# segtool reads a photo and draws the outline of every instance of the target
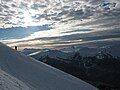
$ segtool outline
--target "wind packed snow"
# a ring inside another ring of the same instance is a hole
[[[98,90],[95,87],[81,80],[63,72],[59,70],[47,65],[42,63],[43,62],[38,62],[37,60],[30,58],[8,47],[2,44],[0,44],[0,90],[35,90]]]

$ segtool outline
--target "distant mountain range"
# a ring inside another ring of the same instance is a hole
[[[64,71],[75,76],[79,78],[87,81],[98,87],[115,88],[120,88],[120,84],[118,83],[120,79],[120,49],[119,44],[115,44],[117,45],[111,45],[100,47],[85,47],[77,46],[66,48],[59,50],[54,50],[46,49],[36,50],[34,53],[34,49],[32,53],[27,54],[27,55],[32,57],[38,60],[48,64],[59,69]],[[23,53],[26,53],[25,49]],[[30,49],[26,50],[29,51],[29,50]],[[100,89],[103,90],[105,89]],[[111,88],[110,90],[112,90]],[[31,50],[32,52],[32,49]]]

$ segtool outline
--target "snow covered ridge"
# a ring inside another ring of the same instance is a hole
[[[81,56],[85,57],[88,56],[86,57],[90,56],[94,56],[101,52],[108,53],[109,53],[113,56],[116,57],[120,57],[120,44],[114,44],[110,45],[111,44],[99,47],[89,47],[82,45],[84,46],[74,46],[66,48],[64,48],[60,50],[55,50],[45,49],[41,50],[43,49],[39,50],[29,49],[25,49],[21,52],[23,53],[34,58],[38,60],[45,58],[46,56],[50,56],[48,57],[53,58],[59,60],[64,59],[69,60],[73,57],[76,52],[79,52]]]
[[[21,85],[20,88],[20,90],[29,90],[27,89],[36,90],[98,90],[95,87],[85,82],[70,75],[63,72],[52,67],[42,63],[43,62],[38,62],[37,60],[30,58],[12,49],[0,43],[0,78],[0,82],[4,81],[9,84],[0,84],[0,89],[8,90],[8,89],[2,87],[6,87],[11,88],[10,90],[19,90],[19,88],[16,89],[15,85]],[[17,81],[20,84],[16,84],[13,82]],[[10,82],[12,82],[12,83],[8,83]],[[22,87],[23,85],[23,89]],[[7,75],[9,76],[6,76]]]
[[[74,46],[62,49],[60,50],[67,53],[71,52],[75,53],[73,52],[78,52],[83,56],[93,56],[99,53],[99,52],[103,52],[112,53],[110,54],[116,57],[120,57],[120,46],[119,48],[120,44],[118,41],[118,43],[114,42],[114,43],[111,42],[110,44],[106,44],[105,46],[104,44],[101,46],[97,46],[99,45],[95,46],[93,44],[91,48],[91,46],[85,46],[85,44],[84,44],[80,46]]]

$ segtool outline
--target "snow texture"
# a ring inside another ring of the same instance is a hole
[[[31,90],[28,86],[19,80],[9,75],[0,69],[0,90]]]

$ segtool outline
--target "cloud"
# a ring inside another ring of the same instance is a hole
[[[94,38],[99,36],[101,37],[102,36],[107,37],[106,32],[110,34],[115,33],[117,30],[117,34],[119,32],[120,24],[120,1],[118,0],[3,0],[3,1],[0,5],[0,27],[2,28],[13,27],[17,27],[21,26],[22,27],[32,26],[47,25],[45,24],[51,25],[52,29],[48,31],[38,31],[31,34],[31,35],[21,39],[13,40],[17,45],[22,46],[22,45],[23,44],[18,42],[23,42],[27,40],[35,41],[35,45],[37,43],[38,45],[42,43],[35,40],[40,40],[43,41],[46,39],[47,44],[48,42],[52,42],[52,44],[57,42],[57,43],[62,41],[68,45],[68,43],[75,42],[77,43],[77,40],[82,40],[80,39],[86,40],[84,36],[93,36]],[[8,40],[7,42],[8,42],[12,40]]]
[[[119,0],[85,0],[16,0],[3,0],[0,6],[1,15],[0,16],[2,16],[5,18],[1,20],[3,21],[2,22],[4,26],[4,27],[11,26],[11,27],[15,25],[21,26],[27,22],[23,19],[27,17],[24,14],[27,12],[29,16],[32,20],[32,22],[36,21],[38,21],[34,23],[40,23],[39,21],[42,19],[48,20],[54,22],[59,21],[63,22],[62,21],[66,20],[66,18],[68,18],[72,20],[76,19],[77,20],[85,19],[89,19],[90,17],[95,15],[97,13],[102,14],[111,10],[111,12],[113,12],[112,10],[119,7]],[[17,21],[15,22],[13,24],[13,21]],[[32,25],[31,23],[30,25]]]

